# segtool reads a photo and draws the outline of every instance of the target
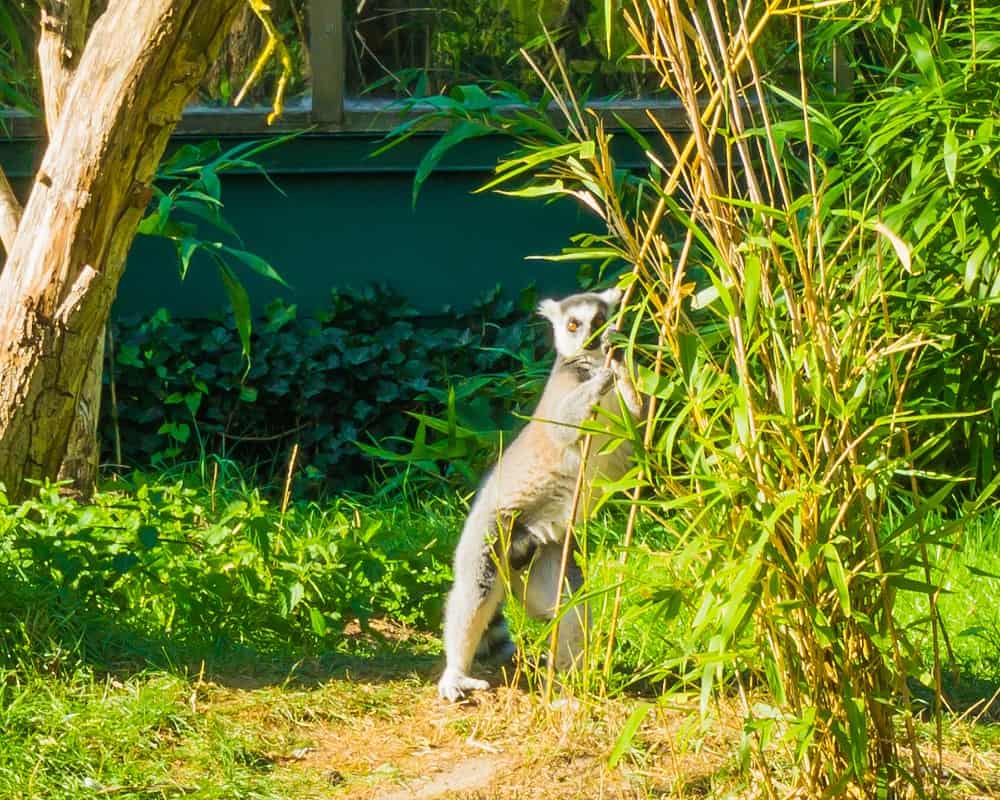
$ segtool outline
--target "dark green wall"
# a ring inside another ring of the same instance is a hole
[[[374,136],[303,136],[260,156],[283,195],[257,173],[228,174],[223,177],[224,214],[244,239],[246,248],[270,261],[291,286],[286,288],[239,268],[256,308],[279,295],[307,310],[324,304],[331,287],[386,280],[423,309],[436,310],[444,304],[466,305],[499,282],[510,292],[535,282],[543,293],[557,294],[575,289],[575,266],[525,260],[526,256],[559,252],[572,233],[595,228],[594,220],[568,201],[552,204],[473,192],[485,179],[510,142],[488,139],[470,144],[445,161],[425,184],[414,208],[411,203],[413,173],[421,156],[435,139],[417,136],[404,146],[376,158],[368,158],[376,140]],[[202,314],[225,306],[225,296],[212,262],[197,255],[184,282],[180,280],[174,248],[166,240],[139,236],[133,247],[114,310],[117,315],[148,312],[163,305],[177,315]],[[28,176],[38,153],[36,142],[0,142],[0,160],[12,175]],[[227,148],[241,140],[231,138],[222,143]]]

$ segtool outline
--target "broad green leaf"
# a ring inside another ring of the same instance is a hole
[[[310,617],[310,623],[313,631],[317,636],[321,637],[325,636],[327,629],[327,623],[322,613],[314,607],[310,607],[309,611]]]
[[[305,595],[305,588],[301,582],[296,581],[288,588],[287,609],[289,614],[293,611],[303,599]]]

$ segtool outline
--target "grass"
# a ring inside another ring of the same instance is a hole
[[[138,476],[111,486],[86,507],[47,492],[35,504],[4,510],[0,631],[0,798],[267,798],[452,796],[521,798],[536,796],[541,784],[552,798],[720,796],[754,790],[739,758],[742,724],[735,697],[719,695],[700,720],[697,691],[657,692],[670,673],[663,669],[691,613],[665,614],[671,582],[684,576],[667,549],[671,536],[659,527],[641,527],[632,559],[612,695],[594,691],[595,682],[565,686],[560,703],[545,707],[527,669],[500,689],[467,706],[442,707],[433,683],[440,668],[436,615],[449,581],[447,559],[461,523],[461,508],[440,499],[391,503],[361,497],[285,508],[253,489],[208,487],[174,477]],[[1000,790],[988,777],[1000,773],[1000,703],[985,705],[1000,683],[1000,582],[981,573],[1000,573],[1000,517],[992,517],[966,531],[965,550],[948,560],[946,551],[933,555],[946,568],[941,606],[955,653],[957,683],[948,687],[955,711],[946,720],[946,758],[955,797],[973,797]],[[620,524],[611,516],[592,526],[592,573],[614,577]],[[918,660],[927,663],[926,602],[916,595],[903,606]],[[621,738],[630,714],[642,703],[653,704],[632,736]],[[519,632],[526,641],[544,641],[544,631],[525,625]],[[286,596],[297,581],[304,593],[291,608]],[[356,586],[334,580],[347,567]],[[310,608],[328,621],[318,634]],[[929,750],[933,724],[920,722]]]

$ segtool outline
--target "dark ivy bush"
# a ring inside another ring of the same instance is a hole
[[[498,430],[511,429],[517,412],[534,393],[545,371],[546,327],[530,318],[536,298],[530,289],[515,303],[494,291],[466,311],[443,310],[437,315],[421,315],[407,300],[383,285],[356,290],[334,290],[329,305],[307,316],[281,301],[273,301],[254,325],[250,360],[245,359],[232,315],[178,320],[162,309],[145,319],[121,319],[113,324],[114,370],[105,370],[101,430],[104,462],[114,462],[118,440],[125,465],[161,467],[217,457],[256,471],[258,479],[283,480],[294,444],[299,447],[295,473],[297,490],[369,490],[413,463],[442,477],[470,481],[489,455]],[[111,413],[111,380],[117,397],[117,414]]]

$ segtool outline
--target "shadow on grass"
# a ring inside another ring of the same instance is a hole
[[[412,677],[434,681],[441,669],[436,640],[431,635],[382,620],[373,620],[364,626],[352,622],[340,636],[331,633],[323,644],[310,647],[281,638],[272,631],[252,639],[253,631],[239,639],[217,631],[189,629],[184,620],[173,620],[170,628],[143,625],[76,598],[72,591],[0,570],[0,669],[31,672],[57,677],[82,665],[99,674],[121,678],[153,669],[191,678],[198,677],[226,687],[249,689],[281,685],[308,689],[332,680],[352,679],[368,682],[385,682]]]
[[[987,679],[959,668],[942,670],[942,692],[947,714],[985,724],[1000,723],[1000,682],[994,679]],[[915,710],[918,716],[924,719],[930,719],[934,713],[934,689],[912,678],[908,682]]]

